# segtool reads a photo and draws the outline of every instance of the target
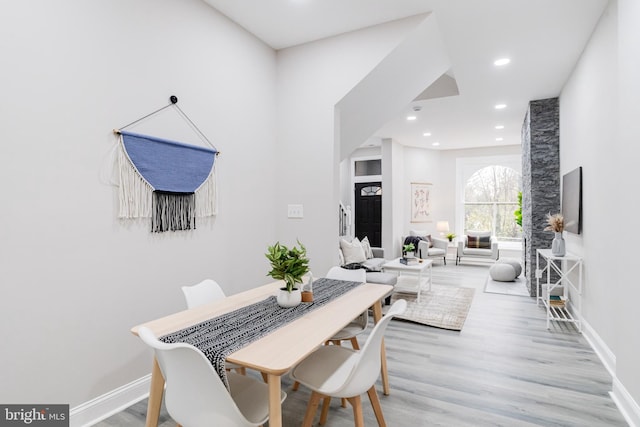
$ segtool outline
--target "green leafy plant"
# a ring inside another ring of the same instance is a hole
[[[284,280],[286,284],[286,291],[291,292],[297,283],[302,283],[302,278],[309,270],[309,260],[306,254],[306,249],[303,244],[298,241],[299,248],[294,245],[291,249],[277,242],[272,246],[268,246],[268,251],[265,255],[270,262],[272,270],[266,274],[277,280]]]
[[[514,211],[514,215],[516,224],[522,227],[522,192],[518,192],[518,207],[519,208]]]
[[[403,245],[403,253],[411,252],[415,251],[415,247],[413,243],[411,243]]]
[[[447,239],[451,242],[456,236],[456,234],[454,233],[448,233],[449,234],[446,234]]]

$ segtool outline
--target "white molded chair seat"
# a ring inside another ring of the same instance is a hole
[[[217,282],[211,279],[206,279],[196,285],[188,286],[182,286],[181,288],[185,298],[188,310],[208,303],[226,298],[225,293]],[[232,363],[226,362],[226,370],[236,369],[240,373],[245,374],[246,369],[242,366]]]
[[[194,346],[184,343],[167,344],[158,340],[151,330],[142,326],[138,332],[139,337],[148,345],[154,349],[155,355],[166,382],[165,403],[168,412],[174,420],[184,427],[215,426],[213,425],[247,427],[263,425],[268,419],[269,397],[268,385],[250,377],[228,372],[229,391],[225,386],[210,362],[203,353]],[[286,398],[286,394],[281,392],[281,402]]]
[[[343,340],[350,340],[354,349],[358,349],[359,347],[356,336],[366,330],[368,323],[368,310],[365,311],[341,330],[329,340],[335,343],[338,343]],[[325,277],[329,279],[362,282],[366,282],[366,270],[360,269],[349,270],[338,266],[335,266],[330,269]]]
[[[355,426],[364,426],[360,396],[366,392],[370,400],[379,425],[384,427],[385,423],[375,385],[381,369],[381,346],[384,333],[391,319],[395,316],[404,312],[407,304],[405,300],[398,300],[390,308],[387,313],[373,329],[367,341],[360,351],[339,346],[322,346],[315,351],[299,364],[293,368],[290,375],[292,379],[311,389],[312,393],[303,422],[303,427],[312,425],[320,398],[325,398],[319,424],[324,424],[327,416],[331,397],[345,398],[353,405]]]

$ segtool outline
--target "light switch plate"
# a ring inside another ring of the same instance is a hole
[[[303,205],[301,204],[289,204],[288,207],[288,218],[303,218]]]

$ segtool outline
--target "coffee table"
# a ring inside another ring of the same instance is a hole
[[[394,292],[417,294],[416,300],[420,303],[420,296],[423,285],[428,285],[428,290],[431,291],[432,275],[432,267],[433,261],[429,259],[420,259],[418,263],[413,265],[406,265],[400,262],[400,257],[386,263],[382,267],[383,271],[388,272],[396,272],[398,275],[397,283],[394,287]],[[424,273],[428,270],[428,274]]]

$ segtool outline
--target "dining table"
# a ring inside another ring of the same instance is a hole
[[[365,310],[372,309],[374,322],[378,322],[382,317],[382,300],[393,292],[393,287],[389,285],[363,283],[319,307],[309,311],[300,317],[257,339],[227,355],[226,361],[260,372],[268,383],[269,403],[269,427],[282,427],[281,378],[322,344],[326,342],[340,330]],[[148,327],[158,338],[173,333],[264,300],[273,296],[284,286],[284,281],[277,281],[231,295],[223,299],[179,312],[135,326],[130,330],[136,337],[140,326]],[[157,426],[160,413],[165,381],[155,356],[152,363],[151,380],[147,411],[146,427]],[[381,347],[381,371],[383,394],[389,395],[389,382],[387,370],[384,340]],[[274,310],[278,308],[274,298]]]

